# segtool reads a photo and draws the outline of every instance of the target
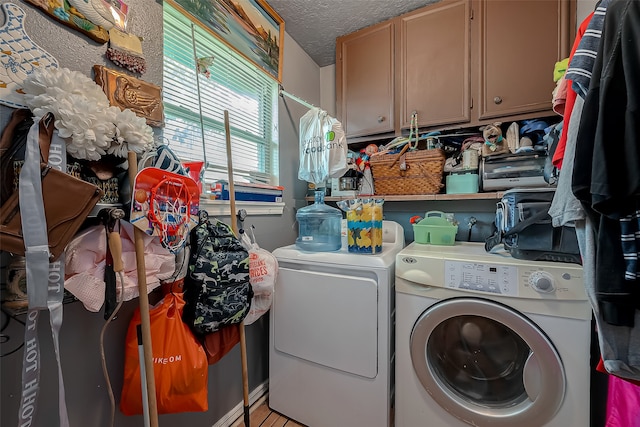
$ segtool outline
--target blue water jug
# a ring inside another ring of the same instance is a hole
[[[340,210],[326,205],[324,202],[324,189],[315,191],[315,203],[298,210],[296,214],[296,219],[299,226],[299,234],[296,240],[296,246],[302,250],[316,252],[323,252],[336,251],[341,249],[341,226],[342,214]]]

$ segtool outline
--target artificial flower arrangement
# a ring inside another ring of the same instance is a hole
[[[115,106],[111,106],[101,87],[84,74],[64,68],[36,68],[32,74],[28,75],[22,84],[26,103],[34,115],[34,120],[38,120],[48,112],[53,113],[59,136],[66,141],[67,153],[76,159],[94,161],[100,160],[105,154],[126,159],[128,150],[141,154],[154,145],[152,128],[146,124],[146,120],[128,109],[121,110]]]

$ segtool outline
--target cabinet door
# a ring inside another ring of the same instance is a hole
[[[421,9],[403,16],[399,19],[400,69],[400,127],[409,129],[412,112],[417,112],[419,126],[433,126],[468,122],[470,118],[470,6],[468,0],[446,0],[436,5]]]
[[[491,0],[480,2],[479,26],[480,30],[479,45],[479,119],[483,119],[548,110],[551,115],[552,92],[555,86],[553,79],[554,63],[569,55],[566,48],[569,31],[569,2],[562,0]]]
[[[394,60],[393,56],[394,36],[393,20],[382,23],[337,39],[336,57],[336,90],[337,112],[347,136],[359,136],[393,132],[395,128],[394,105]]]

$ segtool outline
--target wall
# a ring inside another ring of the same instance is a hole
[[[299,135],[298,130],[300,118],[307,112],[308,108],[289,98],[281,96],[279,102],[279,110],[280,166],[280,182],[285,188],[285,199],[291,200],[293,204],[288,203],[284,214],[286,218],[281,227],[273,231],[274,235],[285,232],[293,242],[297,236],[297,230],[295,222],[295,210],[306,205],[305,199],[307,187],[307,183],[298,179],[299,149]],[[298,46],[292,38],[285,35],[285,55],[283,73],[283,89],[313,105],[320,106],[320,70],[316,63]]]
[[[586,17],[594,10],[598,0],[578,0],[576,10],[577,26],[579,26]]]
[[[102,313],[89,313],[78,301],[64,306],[64,322],[60,336],[61,357],[71,426],[109,426],[110,404],[102,372],[99,348],[99,335],[104,323]],[[254,224],[256,238],[260,245],[269,250],[293,243],[297,234],[295,226],[295,207],[305,205],[306,183],[297,180],[298,154],[298,139],[297,128],[299,117],[308,110],[294,102],[281,98],[279,102],[280,182],[284,187],[285,210],[283,215],[247,217],[245,227]],[[15,0],[26,12],[25,28],[31,39],[58,59],[60,66],[80,71],[91,77],[91,67],[96,63],[119,69],[105,58],[106,46],[92,41],[85,36],[59,24],[26,2]],[[209,369],[209,410],[204,413],[160,415],[160,426],[210,427],[243,404],[239,345],[228,354]],[[160,0],[129,0],[131,32],[144,38],[143,47],[148,69],[141,79],[162,86],[162,8]],[[283,87],[315,105],[320,105],[319,68],[287,34],[284,42]],[[43,353],[41,388],[37,425],[57,427],[57,378],[46,313],[41,313],[39,335]],[[105,356],[117,403],[122,385],[123,344],[129,320],[138,303],[134,300],[124,304],[117,318],[107,329]],[[0,359],[0,375],[2,379],[0,393],[0,425],[17,425],[22,349]],[[268,315],[246,328],[249,386],[251,392],[268,380]],[[12,320],[2,313],[0,319],[3,337],[9,337],[0,347],[0,354],[10,353],[22,344],[24,315]],[[142,416],[125,417],[116,409],[116,427],[130,427],[143,425]],[[0,105],[0,130],[4,127],[13,110]],[[228,216],[219,218],[228,223]]]
[[[336,97],[335,78],[336,68],[335,64],[334,64],[320,68],[321,106],[320,107],[326,110],[330,115],[335,117],[336,111]]]

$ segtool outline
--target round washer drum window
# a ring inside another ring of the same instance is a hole
[[[509,307],[494,301],[466,297],[443,300],[428,308],[418,319],[411,334],[410,349],[414,370],[420,382],[435,401],[453,415],[469,423],[497,426],[512,426],[522,423],[529,425],[543,425],[553,417],[562,404],[566,387],[563,366],[556,349],[541,329],[524,315]]]
[[[427,357],[436,375],[441,378],[443,383],[462,398],[478,404],[490,407],[509,406],[523,402],[527,397],[523,380],[523,372],[526,361],[530,353],[530,348],[521,338],[506,326],[491,319],[484,317],[463,315],[450,318],[436,326],[429,338],[427,346]]]

